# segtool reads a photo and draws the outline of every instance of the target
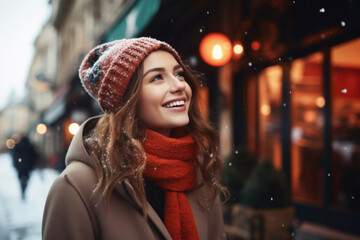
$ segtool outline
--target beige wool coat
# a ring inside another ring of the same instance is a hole
[[[108,208],[93,194],[93,190],[97,182],[97,178],[93,169],[89,161],[89,156],[84,146],[83,141],[84,136],[96,123],[99,118],[92,118],[83,124],[73,139],[69,148],[66,160],[67,167],[62,173],[54,182],[49,192],[44,211],[42,227],[42,235],[44,240],[93,240],[97,239],[108,240],[139,240],[172,239],[164,224],[152,207],[148,203],[148,219],[143,218],[140,202],[135,193],[133,188],[127,180],[119,183],[111,197],[110,207]],[[207,187],[204,185],[194,190],[186,193],[189,202],[192,210],[200,240],[209,240],[226,239],[224,228],[221,204],[218,197],[210,207],[205,207],[204,200],[208,194]]]

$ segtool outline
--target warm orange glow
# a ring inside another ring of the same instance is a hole
[[[202,40],[200,44],[200,54],[204,61],[208,64],[214,66],[221,66],[229,62],[232,56],[232,48],[230,40],[224,35],[219,33],[212,33],[207,35],[202,39]]]
[[[304,113],[304,118],[305,122],[309,123],[313,123],[315,122],[317,117],[317,113],[316,112],[312,110],[309,110]]]
[[[325,99],[323,97],[320,97],[316,98],[316,106],[320,108],[323,108],[325,105]]]
[[[36,130],[38,134],[42,135],[46,133],[47,132],[47,128],[45,124],[41,123],[37,125]]]
[[[267,116],[269,116],[271,113],[271,109],[269,105],[267,104],[263,104],[265,105],[262,105],[260,110],[262,114],[262,115]]]
[[[15,141],[12,139],[8,139],[6,142],[6,147],[9,149],[13,149],[15,146]]]
[[[209,111],[208,100],[209,102],[209,91],[207,87],[204,86],[198,89],[199,96],[198,100],[200,113],[201,113],[204,118],[204,119],[208,119]]]
[[[217,44],[213,47],[212,51],[212,55],[213,59],[218,60],[222,58],[223,56],[223,52],[221,46],[218,44]]]
[[[78,123],[71,123],[68,128],[68,129],[70,133],[70,134],[75,135],[77,132],[79,128],[80,127]]]
[[[242,54],[244,50],[242,45],[238,43],[239,44],[235,44],[233,48],[234,53],[237,55],[238,55]]]
[[[251,44],[251,48],[255,51],[259,50],[260,48],[260,43],[257,41],[253,41]]]

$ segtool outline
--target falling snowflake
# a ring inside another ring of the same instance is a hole
[[[227,165],[232,166],[232,163],[231,162]]]
[[[252,66],[252,62],[250,62],[247,64],[251,67]]]
[[[342,93],[346,94],[347,93],[347,89],[342,89],[341,92]]]
[[[237,151],[236,149],[235,154],[238,154],[238,150]]]
[[[189,58],[189,62],[191,66],[196,66],[198,63],[198,59],[194,56],[190,56]],[[203,85],[201,82],[200,87],[203,87]]]
[[[322,8],[318,11],[321,13],[325,13],[325,8]]]
[[[343,27],[347,26],[346,25],[345,21],[341,21],[341,26]]]

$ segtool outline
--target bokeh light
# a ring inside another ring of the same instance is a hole
[[[80,127],[78,123],[71,123],[68,128],[68,129],[70,133],[70,134],[75,135],[77,132],[79,128]]]
[[[251,44],[251,48],[255,51],[259,50],[261,45],[260,44],[258,41],[253,41]]]
[[[242,54],[244,50],[242,45],[238,43],[234,45],[233,50],[236,55],[238,55]]]
[[[46,133],[47,132],[47,128],[45,124],[41,123],[37,125],[36,130],[38,134],[42,135]]]
[[[214,66],[221,66],[229,62],[232,56],[232,46],[230,41],[225,35],[218,33],[212,33],[207,35],[202,39],[202,40],[200,44],[200,54],[203,60],[208,64]]]
[[[8,139],[6,142],[6,147],[9,149],[13,149],[15,146],[15,141],[12,139]]]
[[[323,108],[325,105],[325,99],[323,97],[320,97],[316,98],[316,106],[320,108]]]

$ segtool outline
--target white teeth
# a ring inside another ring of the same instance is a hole
[[[166,104],[165,107],[168,108],[179,106],[181,106],[185,104],[185,101],[183,100],[179,100],[181,101],[176,101]]]

